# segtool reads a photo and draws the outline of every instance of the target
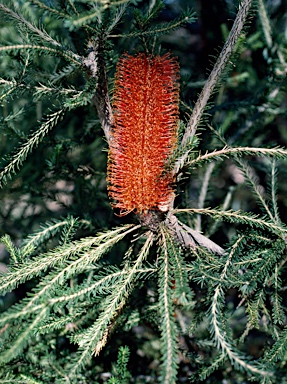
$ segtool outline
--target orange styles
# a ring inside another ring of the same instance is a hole
[[[168,158],[176,146],[177,138],[179,87],[178,81],[179,73],[179,66],[176,60],[168,54],[161,56],[151,56],[143,54],[132,56],[126,54],[119,59],[115,80],[115,90],[113,107],[114,113],[114,123],[111,134],[108,167],[108,186],[109,194],[112,199],[114,208],[119,208],[121,216],[130,212],[142,213],[151,210],[167,211],[173,197],[173,176],[165,167]]]

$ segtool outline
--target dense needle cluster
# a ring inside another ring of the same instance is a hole
[[[110,145],[108,172],[108,182],[109,194],[113,201],[114,208],[119,208],[121,216],[130,212],[142,213],[152,210],[166,211],[173,198],[173,176],[165,167],[168,158],[176,146],[177,136],[179,88],[178,81],[179,66],[176,60],[168,54],[161,56],[155,56],[140,54],[132,56],[126,54],[119,59],[116,73],[114,103],[114,123]]]

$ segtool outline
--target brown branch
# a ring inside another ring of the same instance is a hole
[[[182,246],[186,248],[196,248],[197,246],[201,246],[214,253],[221,255],[225,253],[224,249],[197,231],[189,227],[183,223],[178,220],[176,216],[171,213],[166,216],[165,224],[171,231],[173,235],[179,243]]]
[[[105,63],[102,54],[102,47],[101,40],[99,37],[95,40],[90,40],[88,44],[89,53],[87,57],[83,61],[83,63],[87,69],[90,77],[96,78],[96,86],[95,93],[93,98],[93,102],[98,114],[99,119],[105,135],[107,142],[109,143],[111,137],[110,132],[113,119],[112,110],[109,98],[108,91],[108,84],[105,67]]]

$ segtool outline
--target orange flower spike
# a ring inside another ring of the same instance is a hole
[[[173,198],[173,176],[165,170],[166,161],[175,148],[177,140],[179,85],[177,81],[179,77],[179,66],[176,60],[168,54],[161,56],[148,56],[144,54],[139,54],[135,56],[125,55],[120,58],[117,68],[115,84],[114,107],[114,125],[112,129],[109,155],[108,174],[108,187],[110,197],[114,200],[113,207],[120,209],[121,215],[131,212],[141,213],[151,210],[166,211]]]

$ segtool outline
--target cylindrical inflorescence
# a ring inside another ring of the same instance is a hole
[[[165,167],[168,158],[174,150],[177,140],[179,88],[178,80],[179,74],[179,66],[176,60],[168,54],[161,56],[151,56],[139,53],[135,56],[125,55],[120,58],[117,68],[115,83],[115,92],[113,105],[114,115],[114,125],[112,129],[109,153],[108,172],[108,186],[109,194],[113,201],[113,208],[119,208],[122,215],[132,212],[141,213],[151,210],[167,211],[173,196],[173,176]]]

